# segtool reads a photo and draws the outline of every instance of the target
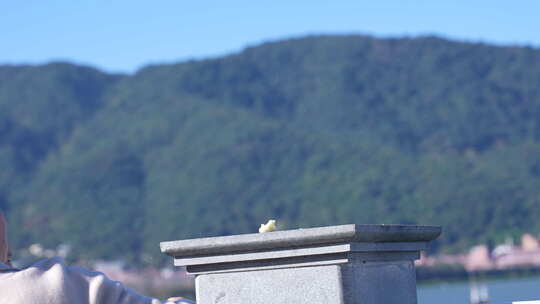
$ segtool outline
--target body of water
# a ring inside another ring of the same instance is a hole
[[[489,294],[490,303],[502,303],[515,301],[540,300],[540,277],[532,278],[516,278],[492,280],[483,281],[487,287]],[[418,286],[418,304],[468,304],[470,296],[469,292],[470,286],[468,282],[458,282],[454,283],[443,283]]]

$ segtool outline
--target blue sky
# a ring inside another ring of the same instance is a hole
[[[425,0],[319,1],[315,0],[263,1],[212,1],[158,0],[154,1],[122,0],[0,0],[0,64],[44,63],[55,59],[90,65],[111,72],[131,72],[147,64],[179,61],[217,56],[238,51],[247,46],[254,45],[267,41],[318,33],[341,34],[368,34],[381,37],[412,36],[434,34],[456,40],[477,41],[506,45],[527,45],[540,47],[540,0],[497,1],[469,0]]]

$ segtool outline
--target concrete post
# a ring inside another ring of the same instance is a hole
[[[174,265],[186,267],[188,272],[196,275],[196,295],[198,304],[305,304],[417,304],[414,260],[419,258],[419,251],[426,249],[427,243],[439,236],[442,228],[433,226],[383,225],[354,225],[346,225],[229,236],[165,242],[161,243],[162,252],[174,257]]]

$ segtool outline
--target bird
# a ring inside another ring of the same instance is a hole
[[[266,224],[261,224],[260,228],[259,229],[259,233],[271,232],[276,230],[276,220],[271,220],[273,219],[269,220],[268,221]]]

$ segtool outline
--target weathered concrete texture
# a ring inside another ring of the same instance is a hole
[[[345,264],[341,266],[344,300],[344,304],[382,304],[386,303],[417,304],[416,283],[416,276],[413,261],[391,261],[389,262],[373,262]]]
[[[409,262],[379,262],[356,264],[330,265],[289,269],[279,269],[199,275],[196,280],[197,303],[202,304],[228,304],[249,303],[253,304],[274,303],[292,303],[371,304],[391,303],[412,304],[416,303],[416,283],[413,263]]]
[[[289,303],[302,304],[306,303],[343,304],[416,304],[416,281],[413,261],[419,257],[419,252],[427,247],[428,242],[436,238],[441,232],[440,227],[391,225],[344,225],[338,226],[211,238],[166,242],[161,244],[162,251],[175,258],[175,265],[187,267],[187,271],[196,275],[197,304],[228,304]]]
[[[364,225],[353,224],[314,228],[270,232],[206,238],[165,242],[160,243],[162,252],[175,257],[186,256],[197,256],[210,254],[259,250],[326,244],[347,243],[355,242],[362,243],[403,242],[424,242],[434,240],[441,232],[441,228],[437,226],[391,225]]]
[[[344,304],[341,282],[341,267],[336,265],[295,268],[293,272],[289,269],[281,269],[199,275],[196,279],[197,304],[238,304],[242,303],[257,304],[266,304],[270,303],[277,304],[326,303]]]

